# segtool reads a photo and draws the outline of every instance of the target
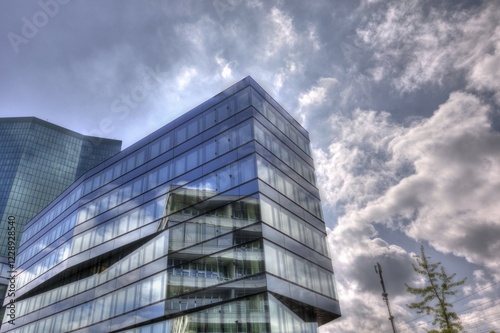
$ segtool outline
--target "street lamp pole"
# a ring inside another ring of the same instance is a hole
[[[383,293],[382,292],[383,299],[386,303],[389,315],[389,319],[391,322],[393,333],[396,333],[396,329],[394,323],[394,316],[392,315],[389,303],[388,294],[386,291],[384,282],[383,278],[381,265],[378,262],[375,266],[375,270],[377,274],[379,274],[382,287]]]

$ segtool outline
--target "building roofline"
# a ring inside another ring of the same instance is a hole
[[[122,141],[120,140],[91,136],[85,135],[47,121],[41,119],[33,116],[27,116],[25,117],[8,117],[0,118],[0,123],[35,123],[51,129],[74,137],[80,139],[90,140],[102,142],[113,143],[122,143]]]

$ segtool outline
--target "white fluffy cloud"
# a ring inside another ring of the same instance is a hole
[[[373,71],[390,79],[395,87],[402,92],[413,91],[421,88],[426,84],[441,85],[446,78],[453,78],[458,70],[464,70],[469,79],[469,88],[490,91],[498,91],[499,85],[498,81],[500,56],[500,30],[497,25],[500,20],[500,8],[498,2],[492,1],[486,2],[481,8],[465,9],[447,12],[424,5],[424,1],[394,1],[380,5],[376,3],[363,6],[364,11],[374,6],[374,13],[357,31],[360,42],[373,53]],[[496,97],[500,103],[500,96],[497,92]]]
[[[492,305],[484,314],[487,321],[499,306],[493,300],[490,278],[500,281],[500,264],[497,259],[500,248],[500,210],[498,203],[500,192],[500,134],[492,129],[492,118],[496,106],[488,104],[487,94],[492,94],[500,105],[500,70],[500,8],[497,2],[486,2],[479,6],[447,12],[432,6],[424,6],[422,1],[397,1],[387,2],[369,1],[362,4],[360,11],[370,10],[371,15],[364,15],[357,33],[359,50],[373,56],[364,76],[380,85],[387,81],[400,93],[414,92],[460,79],[465,79],[464,91],[451,93],[430,118],[414,118],[408,126],[397,123],[388,112],[357,109],[349,115],[332,114],[329,120],[331,143],[326,147],[314,150],[322,197],[338,222],[329,234],[342,308],[347,317],[324,328],[325,332],[357,332],[380,331],[380,327],[387,327],[387,312],[382,303],[370,269],[374,262],[381,262],[388,276],[400,275],[391,282],[393,307],[401,330],[414,332],[431,325],[426,318],[421,318],[404,327],[403,321],[414,317],[403,304],[410,302],[401,285],[413,278],[409,269],[412,255],[400,247],[388,244],[376,231],[381,225],[416,241],[427,243],[440,252],[451,253],[483,268],[464,289],[465,295],[482,295],[477,300],[465,299],[458,307],[470,309],[460,313],[464,325],[474,325],[482,314],[477,311],[482,303]],[[360,94],[355,89],[343,90],[344,96],[359,98]],[[307,111],[314,103],[307,103],[309,95],[302,96]],[[319,89],[308,91],[311,96],[318,95]]]
[[[402,135],[394,137],[386,147],[396,165],[400,161],[412,161],[415,172],[387,190],[384,195],[371,202],[362,210],[356,213],[356,218],[366,222],[382,222],[391,223],[397,217],[403,217],[409,222],[398,225],[409,236],[415,239],[428,241],[438,250],[465,257],[471,262],[484,265],[492,270],[500,277],[500,264],[495,260],[500,250],[500,210],[497,199],[500,191],[500,134],[492,131],[488,119],[489,107],[482,104],[478,98],[462,93],[453,93],[447,102],[440,107],[432,117],[415,125]]]
[[[347,313],[354,314],[352,325],[346,318],[342,332],[356,332],[347,327],[364,324],[367,331],[373,330],[383,310],[375,296],[377,291],[370,268],[374,262],[382,261],[395,279],[394,294],[404,300],[403,282],[411,281],[411,255],[401,248],[387,243],[377,237],[376,226],[381,223],[395,229],[418,241],[427,241],[437,250],[466,258],[470,262],[483,266],[500,280],[500,267],[496,259],[500,250],[500,210],[497,205],[500,192],[500,134],[491,130],[489,118],[490,108],[473,95],[456,92],[430,118],[417,121],[406,127],[393,123],[387,113],[358,110],[350,117],[331,116],[331,127],[337,139],[326,151],[316,150],[316,157],[323,197],[338,215],[338,224],[329,235],[343,308]],[[369,306],[376,313],[366,317],[359,305],[364,298],[364,307]],[[405,308],[396,301],[395,310],[400,316],[408,315]]]
[[[231,64],[225,59],[218,55],[216,55],[215,60],[220,69],[220,74],[222,78],[227,79],[232,77],[232,73]]]
[[[283,11],[275,7],[273,7],[266,20],[269,25],[265,51],[266,56],[270,57],[275,55],[282,51],[282,48],[286,48],[294,46],[297,41],[298,36],[294,28],[292,18]]]
[[[407,282],[411,280],[411,255],[398,246],[391,245],[379,238],[373,224],[350,218],[357,212],[379,196],[381,192],[397,182],[397,174],[398,166],[394,166],[387,148],[391,141],[396,137],[404,134],[407,130],[391,122],[389,113],[357,110],[351,118],[334,115],[330,118],[331,134],[337,139],[325,150],[315,150],[315,157],[322,197],[336,212],[338,224],[328,235],[333,259],[342,311],[346,315],[337,322],[325,326],[322,330],[326,332],[343,332],[347,333],[376,331],[388,325],[387,311],[380,295],[381,288],[373,266],[378,262],[382,265],[391,297],[397,296],[404,299],[403,281]],[[398,317],[406,315],[406,308],[393,303],[394,310]]]
[[[300,107],[307,107],[314,104],[322,104],[327,97],[327,93],[331,86],[339,82],[334,78],[320,78],[317,85],[313,87],[308,91],[304,93],[299,96],[299,103]]]
[[[333,114],[330,118],[331,134],[336,140],[325,150],[316,150],[315,155],[318,173],[321,179],[319,183],[323,185],[322,197],[330,204],[336,207],[340,216],[362,208],[370,201],[376,199],[378,195],[399,180],[398,174],[404,171],[405,165],[401,163],[394,165],[387,148],[394,138],[405,133],[408,130],[391,122],[389,113],[381,112],[356,110],[351,118]]]
[[[496,27],[487,40],[483,42],[483,47],[488,50],[475,64],[470,71],[469,76],[469,88],[476,89],[482,91],[493,91],[495,95],[496,101],[500,106],[500,82],[498,78],[500,77],[500,27]],[[497,14],[493,19],[497,22],[500,20],[500,10],[493,12]]]

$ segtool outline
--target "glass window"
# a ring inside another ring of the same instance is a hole
[[[72,244],[72,253],[73,255],[81,251],[82,236],[78,236],[74,238]]]
[[[165,182],[169,180],[169,169],[170,165],[168,164],[164,164],[159,170],[159,182],[160,184]]]
[[[131,156],[129,156],[129,158],[127,160],[126,172],[128,172],[132,170],[135,166],[135,156],[133,155]]]
[[[216,156],[216,142],[212,140],[204,144],[205,156],[205,161],[208,161],[212,159]]]
[[[176,143],[177,145],[183,142],[187,139],[187,130],[186,125],[181,125],[181,126],[177,128],[175,132],[176,134]]]
[[[107,183],[108,183],[112,180],[113,174],[113,173],[112,169],[108,169],[105,174],[105,178],[104,182]]]
[[[217,121],[216,116],[216,110],[217,109],[213,108],[211,110],[204,112],[205,122],[207,127],[205,128],[209,128],[212,127],[215,122]]]
[[[220,154],[221,155],[228,151],[229,151],[230,144],[230,140],[228,132],[225,132],[216,139],[218,150],[217,148],[218,154]]]
[[[176,161],[175,162],[175,176],[177,176],[183,174],[185,171],[186,173],[186,156],[184,155],[185,156],[178,157]]]
[[[109,196],[103,196],[99,201],[99,213],[105,212],[109,207]]]
[[[131,198],[132,194],[131,184],[129,184],[121,188],[121,194],[122,202],[127,201]]]
[[[231,167],[230,165],[220,170],[218,170],[217,175],[216,173],[218,182],[217,189],[220,191],[225,191],[225,190],[230,188],[232,184],[232,179],[233,177],[231,173]]]
[[[336,299],[335,291],[333,285],[333,277],[331,273],[300,257],[270,242],[266,241],[264,245],[266,261],[266,270],[271,273],[285,279],[311,289],[317,292]]]
[[[243,160],[239,162],[240,178],[240,183],[242,183],[250,180],[256,177],[255,162],[253,158],[248,158]]]
[[[116,207],[116,206],[118,203],[118,196],[119,192],[115,190],[109,196],[109,208],[111,208]]]
[[[142,225],[139,215],[139,211],[140,210],[136,209],[130,213],[129,214],[129,230],[133,230],[137,228],[140,225]]]
[[[91,192],[92,188],[92,182],[93,181],[89,180],[84,183],[84,193],[87,194]]]
[[[121,177],[122,167],[123,162],[120,162],[116,164],[113,169],[113,178],[118,178],[120,175]]]
[[[252,104],[258,111],[262,112],[262,106],[263,100],[259,93],[258,93],[253,89],[251,89],[252,95],[251,94],[252,100]]]
[[[155,213],[156,206],[155,202],[150,202],[141,208],[142,211],[141,216],[142,224],[147,224],[153,221],[156,217],[156,211]]]
[[[93,310],[91,313],[90,323],[91,322],[93,323],[101,321],[102,316],[103,312],[103,304],[104,302],[103,298],[97,298],[93,303]]]
[[[144,149],[137,153],[136,160],[136,164],[134,165],[138,166],[142,165],[145,161],[145,151]]]
[[[100,227],[97,227],[93,233],[94,243],[93,241],[94,245],[96,245],[101,244],[103,240],[103,234],[104,228]]]
[[[152,159],[160,154],[160,143],[161,142],[157,141],[151,145],[150,148],[150,153]]]
[[[193,137],[199,133],[198,125],[199,123],[199,119],[197,118],[192,120],[191,120],[187,126],[187,132],[188,138],[189,138]]]
[[[163,153],[167,151],[171,148],[172,143],[171,140],[172,142],[171,136],[172,138],[172,133],[168,133],[168,134],[164,136],[161,140],[161,152],[159,153]]]
[[[248,122],[244,124],[244,125],[240,127],[238,132],[239,140],[240,140],[239,143],[240,144],[250,141],[252,138],[252,126],[250,122]]]
[[[146,246],[145,253],[145,259],[144,257],[145,262],[150,262],[153,260],[154,254],[154,243],[150,243]]]
[[[78,212],[77,223],[79,224],[87,219],[87,211],[85,207],[81,208],[80,208]]]
[[[120,289],[118,292],[114,293],[113,301],[114,305],[115,305],[113,314],[116,315],[120,314],[124,312],[125,301],[126,293],[126,289]]]
[[[217,106],[217,117],[218,121],[221,121],[229,117],[229,107],[226,100]]]
[[[82,246],[81,251],[83,251],[89,248],[90,248],[91,233],[89,232],[87,232],[87,233],[83,235],[82,240]]]
[[[111,223],[107,223],[105,226],[104,238],[103,241],[107,241],[112,239],[113,237],[113,232],[114,224],[112,221]]]
[[[161,300],[163,297],[164,299],[165,281],[163,273],[162,275],[158,275],[153,279],[152,284],[152,297],[151,302],[155,302]]]
[[[54,317],[52,332],[56,332],[63,331],[62,327],[63,323],[62,321],[63,319],[63,314],[59,314]]]
[[[133,185],[133,197],[140,195],[142,192],[142,178],[140,178],[134,182]]]
[[[71,323],[72,323],[70,318],[72,317],[72,311],[70,310],[63,312],[62,321],[61,319],[62,325],[62,331],[70,331],[71,329]]]
[[[117,233],[115,234],[119,235],[123,234],[130,230],[129,227],[129,216],[127,215],[125,215],[115,223],[118,227]]]
[[[143,280],[141,284],[140,285],[140,297],[139,301],[141,307],[145,305],[150,304],[151,300],[152,285],[151,280]]]
[[[112,301],[113,295],[108,295],[104,297],[103,298],[102,315],[102,319],[109,318],[110,316],[110,312],[112,305]]]
[[[82,308],[80,305],[72,310],[73,314],[72,323],[72,328],[75,329],[79,328],[82,315]]]
[[[202,163],[201,159],[199,159],[199,149],[195,149],[187,154],[187,169],[189,170],[193,169],[198,166]]]
[[[246,88],[240,92],[236,95],[237,108],[237,112],[238,111],[242,110],[250,105],[250,101],[249,88]]]
[[[125,298],[126,302],[124,311],[127,312],[133,310],[136,305],[134,304],[136,299],[135,291],[136,291],[136,285],[129,287],[125,290],[127,290]]]

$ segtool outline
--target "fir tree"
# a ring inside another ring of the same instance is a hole
[[[448,275],[440,262],[436,263],[430,263],[424,251],[424,247],[421,246],[421,256],[415,255],[417,265],[412,264],[414,271],[425,277],[427,281],[427,285],[421,288],[413,287],[405,284],[407,291],[414,295],[421,296],[422,300],[417,302],[406,305],[411,309],[416,309],[418,314],[425,313],[434,316],[433,326],[437,325],[441,330],[432,330],[428,333],[456,333],[463,332],[463,327],[457,314],[451,310],[454,306],[446,299],[450,296],[454,295],[459,291],[455,288],[464,284],[466,278],[457,282],[452,282],[457,273]]]

